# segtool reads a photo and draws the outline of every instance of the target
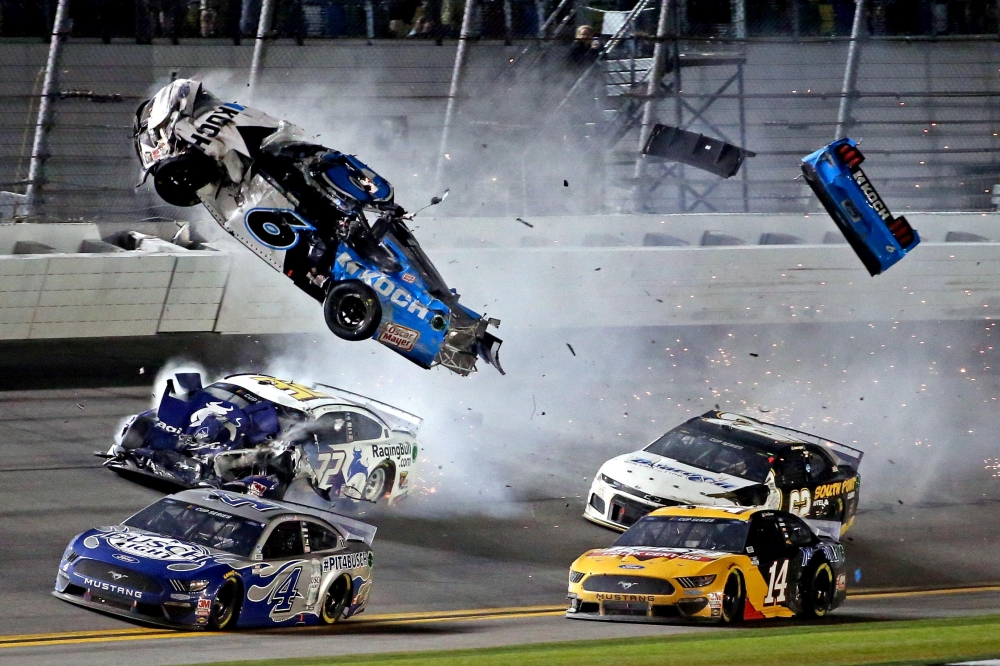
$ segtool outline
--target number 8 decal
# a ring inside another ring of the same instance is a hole
[[[245,225],[248,230],[258,242],[266,247],[277,250],[288,250],[294,247],[298,243],[300,231],[316,229],[290,209],[271,209],[253,208],[245,214]]]

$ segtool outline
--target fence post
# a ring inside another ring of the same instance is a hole
[[[733,27],[733,36],[737,39],[746,39],[746,0],[731,0],[730,4],[731,12],[731,23]]]
[[[254,96],[260,68],[263,56],[264,46],[264,41],[271,28],[272,19],[274,7],[274,0],[263,0],[258,25],[248,84],[250,101],[252,102]]]
[[[56,91],[58,72],[58,65],[68,17],[69,0],[59,0],[53,24],[51,38],[31,155],[26,193],[26,200],[29,215],[36,215],[41,188],[44,183],[44,165],[48,156],[46,139],[52,120],[52,105]]]
[[[441,181],[448,141],[459,89],[461,72],[463,67],[467,46],[472,14],[473,0],[466,0],[465,9],[462,22],[448,98],[435,175],[435,190],[440,189]]]
[[[640,153],[637,157],[634,169],[634,177],[639,178],[642,174],[645,156],[641,152],[649,136],[652,122],[656,94],[660,85],[663,74],[666,51],[666,44],[665,39],[667,35],[669,20],[670,0],[661,0],[660,9],[653,55],[653,62],[647,83],[646,98],[644,105],[640,132],[639,149]],[[679,62],[674,64],[679,67]]]
[[[865,4],[865,0],[855,0],[855,12],[845,68],[841,97],[834,140],[838,139],[843,137],[847,125],[850,121],[850,110],[852,97],[855,93],[859,39],[862,27]]]
[[[374,8],[372,0],[365,0],[364,7],[366,19],[366,35],[369,40],[374,39],[375,35],[374,12]]]
[[[503,6],[505,29],[505,45],[509,46],[511,44],[512,32],[512,9],[511,0],[504,0]]]

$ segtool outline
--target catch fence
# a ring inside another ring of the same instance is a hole
[[[109,227],[192,218],[195,212],[168,207],[137,183],[141,177],[131,144],[133,108],[174,77],[197,77],[220,96],[247,102],[255,48],[260,56],[252,103],[315,132],[326,145],[357,154],[395,184],[399,202],[412,209],[446,186],[453,194],[435,214],[510,216],[631,212],[816,212],[819,204],[798,176],[799,158],[832,140],[837,131],[862,140],[868,171],[893,210],[989,210],[1000,169],[1000,58],[995,3],[921,3],[931,9],[901,16],[896,2],[870,2],[852,38],[854,3],[724,1],[713,14],[692,9],[704,5],[666,0],[614,3],[469,1],[465,38],[460,38],[466,4],[416,4],[412,16],[397,3],[278,3],[259,40],[249,35],[242,5],[207,2],[156,5],[185,9],[166,22],[162,11],[145,23],[125,10],[136,3],[70,1],[50,95],[43,94],[49,48],[24,14],[20,37],[5,10],[0,29],[0,127],[0,189],[23,195],[34,184],[36,204],[28,208],[20,197],[0,197],[0,211],[35,220],[89,220]],[[728,180],[653,158],[638,157],[645,120],[680,126],[754,150],[738,175]],[[40,150],[33,149],[42,99],[50,103]],[[438,26],[411,36],[418,17]],[[852,45],[856,52],[854,76],[844,77]]]

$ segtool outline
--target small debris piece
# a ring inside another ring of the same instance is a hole
[[[758,353],[750,353],[749,355],[752,357],[756,358],[760,356],[759,355]]]
[[[569,187],[568,180],[565,180],[564,178],[563,185],[565,187]]]
[[[529,227],[530,228],[534,228],[534,225],[519,217],[515,220]]]
[[[576,356],[575,350],[574,349],[570,343],[566,343],[566,345],[569,349],[574,357]]]

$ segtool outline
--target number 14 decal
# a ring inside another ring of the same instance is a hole
[[[786,595],[788,569],[790,560],[786,559],[781,561],[776,561],[770,566],[769,573],[768,592],[764,600],[764,605],[779,604],[785,601]],[[781,567],[779,571],[778,567],[780,563]]]

